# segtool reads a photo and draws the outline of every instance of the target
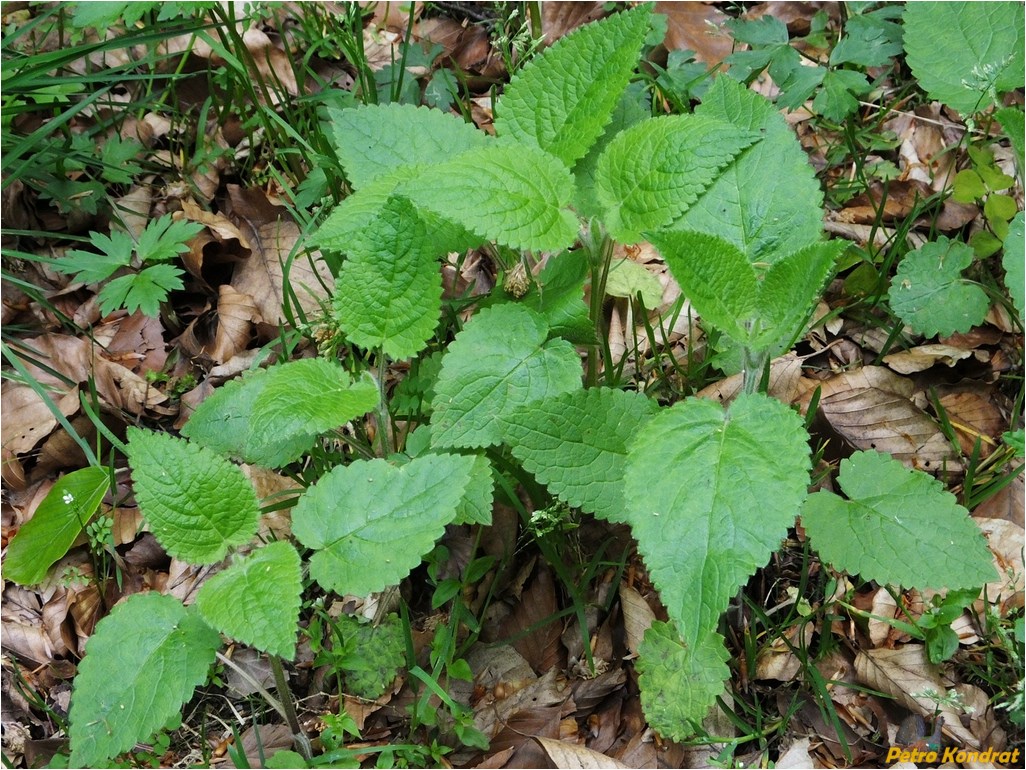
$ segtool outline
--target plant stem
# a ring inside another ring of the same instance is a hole
[[[387,358],[382,350],[378,349],[377,353],[378,363],[378,375],[379,401],[377,411],[377,434],[375,438],[378,445],[379,457],[386,458],[391,451],[389,437],[390,421],[385,383],[387,372]]]
[[[768,354],[763,351],[753,351],[745,346],[743,354],[743,369],[742,392],[746,394],[752,394],[759,391],[763,375],[768,359]]]
[[[593,221],[588,230],[588,237],[581,240],[588,252],[591,274],[590,305],[589,313],[591,318],[596,338],[596,344],[588,349],[588,371],[587,375],[588,385],[594,388],[598,383],[598,366],[599,358],[607,347],[607,343],[603,309],[603,302],[605,295],[605,287],[614,243],[603,230],[595,231],[602,226]],[[605,360],[605,368],[608,369],[611,364],[610,360]]]
[[[280,697],[280,701],[286,720],[293,735],[294,744],[299,752],[308,763],[312,757],[312,748],[309,740],[303,732],[299,722],[285,676],[280,657],[273,655],[268,656],[275,681],[276,688]]]

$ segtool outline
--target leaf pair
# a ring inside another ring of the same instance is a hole
[[[767,265],[753,265],[735,245],[719,237],[705,233],[670,231],[651,234],[650,239],[663,255],[672,273],[703,319],[736,341],[755,351],[767,351],[788,343],[797,335],[832,271],[834,262],[843,244],[835,242],[817,242]]]
[[[392,195],[408,198],[427,219],[436,255],[493,240],[515,249],[558,250],[571,244],[577,235],[576,219],[568,207],[574,190],[569,171],[553,156],[535,147],[494,140],[450,115],[422,108],[369,106],[332,113],[340,137],[339,156],[347,172],[355,176],[356,192],[336,207],[314,237],[321,247],[350,252],[352,237],[372,223]],[[374,131],[383,149],[343,143],[350,133],[363,134]],[[407,155],[389,149],[408,142],[420,149],[420,156]]]

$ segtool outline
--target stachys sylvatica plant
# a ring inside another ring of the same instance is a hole
[[[629,525],[669,618],[648,628],[637,661],[645,713],[653,729],[674,740],[687,738],[725,691],[729,655],[719,626],[726,606],[756,570],[767,563],[799,516],[814,547],[835,568],[904,587],[967,589],[995,577],[980,530],[938,481],[883,454],[861,451],[840,464],[837,492],[810,493],[810,438],[800,414],[761,392],[766,366],[801,337],[844,243],[823,239],[821,191],[803,152],[774,105],[728,77],[718,76],[692,114],[652,116],[642,90],[630,85],[652,22],[650,9],[641,5],[582,28],[548,48],[519,71],[495,105],[494,137],[441,110],[392,104],[354,107],[331,112],[339,160],[353,191],[324,220],[311,245],[341,257],[329,318],[335,332],[362,357],[329,356],[277,364],[224,384],[196,410],[178,437],[131,429],[127,449],[137,501],[155,537],[171,556],[194,564],[227,564],[202,586],[194,605],[157,594],[132,595],[97,625],[76,679],[70,714],[71,762],[79,767],[102,764],[165,724],[206,678],[224,636],[259,649],[280,662],[294,657],[305,576],[323,592],[366,596],[404,580],[452,523],[490,524],[496,457],[516,463],[561,502],[599,518]],[[602,302],[614,243],[654,243],[705,326],[719,331],[719,349],[743,371],[743,392],[727,406],[693,397],[663,408],[643,394],[599,384],[616,362],[604,360]],[[512,292],[492,292],[444,348],[426,397],[421,424],[401,446],[392,430],[383,374],[390,363],[425,357],[443,315],[441,260],[447,253],[485,247],[517,278]],[[353,459],[307,482],[292,511],[291,538],[267,543],[256,537],[262,504],[238,462],[275,469],[298,464],[333,431],[369,414],[377,421],[377,458]],[[12,546],[6,577],[32,583],[65,551],[106,490],[106,474],[89,469],[64,478]],[[34,533],[47,525],[62,535],[42,543]]]

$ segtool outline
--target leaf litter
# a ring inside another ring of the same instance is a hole
[[[3,321],[39,332],[20,341],[19,357],[59,411],[86,440],[95,443],[95,430],[81,409],[92,400],[115,435],[137,421],[175,419],[234,374],[253,366],[255,350],[274,341],[287,306],[297,318],[316,319],[333,282],[321,259],[302,252],[302,232],[273,181],[263,186],[234,185],[234,163],[253,152],[229,122],[202,127],[217,160],[185,167],[185,185],[158,188],[151,177],[114,202],[125,230],[138,236],[149,221],[172,209],[205,229],[188,243],[185,292],[172,298],[176,319],[121,312],[101,317],[91,287],[75,287],[41,263],[24,264],[24,280],[46,289],[43,303],[4,286]],[[712,758],[705,749],[661,740],[643,722],[632,659],[645,627],[666,614],[639,558],[628,556],[622,573],[605,572],[588,586],[587,634],[566,610],[567,600],[543,560],[533,561],[519,578],[491,573],[506,614],[485,625],[490,644],[473,644],[467,657],[475,680],[462,695],[492,745],[487,753],[453,754],[454,764],[484,767],[696,767]],[[932,344],[915,335],[896,347],[876,318],[808,335],[801,354],[789,353],[770,364],[769,394],[804,411],[817,400],[816,424],[835,458],[860,448],[889,452],[909,467],[960,480],[967,455],[992,453],[1014,407],[994,382],[1022,356],[1008,313],[995,308],[970,334]],[[831,625],[815,626],[799,618],[761,646],[753,669],[742,674],[744,688],[804,700],[782,738],[778,766],[814,767],[880,760],[873,739],[881,730],[894,742],[902,713],[925,717],[961,746],[1005,746],[1007,739],[983,690],[926,661],[924,648],[877,619],[861,626],[833,595],[812,602],[833,608]],[[124,583],[96,588],[86,539],[58,564],[51,581],[31,589],[5,584],[3,599],[5,745],[25,758],[52,755],[51,728],[25,691],[61,715],[67,714],[70,681],[95,624],[123,596],[149,590],[170,593],[189,603],[215,571],[166,558],[142,525],[128,488],[121,484],[101,507],[111,517]],[[637,244],[609,291],[610,346],[640,388],[670,394],[685,390],[681,364],[708,354],[703,325],[650,245]],[[882,126],[895,136],[897,152],[879,151],[902,178],[848,199],[827,214],[826,228],[865,246],[889,246],[902,236],[910,249],[922,245],[925,212],[907,233],[892,229],[950,183],[956,156],[944,152],[968,127],[935,103],[893,116]],[[84,464],[43,396],[26,385],[7,379],[0,396],[3,412],[4,545],[28,519],[58,475]],[[984,589],[1002,616],[1023,606],[1021,475],[974,511],[1002,577]],[[309,715],[347,713],[367,740],[392,740],[412,691],[403,677],[373,704],[332,689],[308,650],[301,650],[291,686],[320,707]],[[414,9],[414,38],[442,46],[444,63],[483,84],[503,77],[505,68],[482,26],[426,17],[419,2]],[[692,49],[707,66],[721,62],[735,44],[721,26],[726,16],[713,5],[658,3],[668,15],[667,50]],[[267,30],[252,27],[243,33],[254,80],[276,86],[256,98],[275,106],[299,94],[280,15]],[[849,754],[796,683],[801,663],[793,652],[820,635],[842,642],[818,667],[834,688],[830,696]],[[80,232],[96,226],[39,204],[16,186],[4,192],[4,217],[16,228]],[[254,768],[277,747],[290,748],[292,738],[280,723],[247,726],[245,701],[229,697],[218,718],[243,729],[241,750]],[[381,72],[399,57],[408,16],[378,9],[362,32],[369,65]],[[802,534],[800,527],[767,569],[751,580],[769,608],[797,601],[769,582],[792,579]],[[449,295],[490,291],[495,273],[486,255],[476,253],[449,266]],[[542,24],[553,40],[599,15],[601,4],[545,3]],[[160,148],[174,127],[153,113],[125,119],[116,137]],[[871,615],[899,619],[924,611],[922,601],[877,589],[864,595]],[[752,7],[749,17],[776,16],[795,34],[806,34],[817,4],[778,3]],[[980,208],[948,199],[935,226],[948,234],[980,220]],[[805,122],[795,127],[814,164],[826,168],[824,149],[837,139]],[[738,375],[710,381],[697,395],[728,404],[741,388]],[[253,468],[260,495],[297,488],[286,476]],[[261,531],[279,538],[290,534],[286,508],[261,516]],[[826,294],[827,309],[844,317],[848,289],[835,281]],[[594,521],[581,524],[579,540],[625,537]],[[424,660],[434,616],[419,619],[414,653]],[[978,601],[978,612],[965,615],[963,645],[969,646],[985,610]],[[475,124],[491,123],[490,100],[479,95],[471,108]],[[231,729],[202,735],[223,760]],[[92,327],[90,337],[67,334],[58,313]],[[490,547],[500,555],[516,540],[515,522]],[[735,639],[750,619],[742,612],[727,620]],[[175,167],[171,153],[158,148],[151,158],[166,169]],[[199,45],[192,54],[212,67],[218,54]],[[827,170],[827,185],[841,185],[848,169]],[[756,85],[771,92],[777,86],[765,75]],[[350,73],[334,71],[339,82],[351,87]],[[867,686],[891,701],[844,684]],[[709,734],[730,735],[729,723]]]

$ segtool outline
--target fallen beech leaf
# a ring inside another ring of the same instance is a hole
[[[542,3],[542,29],[545,41],[549,45],[579,27],[602,17],[605,13],[602,2],[568,2],[564,0]]]
[[[294,67],[288,53],[275,45],[264,31],[251,26],[243,35],[243,41],[251,57],[257,71],[258,79],[266,89],[270,97],[270,104],[276,105],[284,101],[287,96],[297,96],[299,92],[295,76]],[[259,99],[264,100],[264,88],[257,87],[255,90]]]
[[[516,637],[513,646],[530,664],[534,670],[540,674],[564,663],[561,659],[562,650],[560,645],[561,625],[552,618],[558,611],[553,580],[549,568],[539,568],[532,582],[522,595],[512,614],[502,621],[499,632],[501,637]]]
[[[219,295],[217,307],[217,315],[218,323],[212,344],[209,348],[209,354],[212,360],[218,363],[225,363],[247,347],[252,338],[253,324],[263,320],[251,297],[236,290],[226,284],[219,287]]]
[[[570,698],[572,691],[570,685],[555,667],[548,670],[543,677],[534,679],[505,697],[499,698],[497,693],[494,697],[483,699],[479,704],[474,716],[475,726],[487,736],[496,737],[516,715],[555,707],[557,725],[560,707]],[[548,723],[552,713],[544,714],[544,722]],[[501,747],[494,741],[491,748],[498,751]]]
[[[972,454],[975,443],[979,440],[981,457],[988,457],[1000,441],[1000,436],[1008,425],[1000,410],[992,400],[993,390],[992,386],[982,386],[975,384],[969,389],[941,393],[939,398],[940,404],[956,434],[963,452],[968,456]]]
[[[86,339],[56,334],[47,334],[25,341],[26,347],[36,353],[35,360],[83,386],[91,377],[100,397],[112,407],[138,415],[167,401],[168,397],[153,387],[144,379],[123,366],[109,361],[101,355],[102,351]],[[58,378],[26,359],[25,364],[31,376],[41,383],[66,387]]]
[[[619,589],[619,596],[621,604],[627,648],[632,654],[637,655],[645,632],[656,618],[655,614],[647,602],[636,589],[622,583]]]
[[[931,718],[938,713],[945,718],[944,731],[960,742],[972,748],[979,748],[978,739],[960,723],[960,715],[946,702],[939,703],[931,694],[942,698],[948,694],[948,686],[933,665],[928,663],[924,645],[910,644],[894,650],[881,649],[862,652],[856,657],[855,666],[858,678],[861,683],[894,697],[896,701],[913,712]]]
[[[183,211],[188,219],[206,226],[205,230],[189,241],[189,250],[181,256],[186,269],[211,292],[219,282],[217,276],[219,269],[223,270],[224,266],[241,262],[249,258],[252,252],[251,245],[239,228],[222,214],[217,214],[205,211],[189,199],[183,199],[181,203]]]
[[[1023,511],[1026,506],[1026,480],[1020,472],[1013,481],[975,508],[972,516],[983,519],[990,518],[1006,520],[1021,526],[1023,519]]]
[[[914,382],[908,378],[902,377],[885,367],[875,366],[866,366],[846,371],[825,380],[809,381],[807,390],[802,393],[800,401],[802,412],[806,411],[814,391],[818,387],[820,391],[820,398],[826,398],[836,394],[864,388],[876,388],[911,398],[915,388]]]
[[[871,387],[833,393],[820,399],[820,412],[832,430],[853,447],[860,450],[875,450],[889,454],[910,468],[933,472],[945,470],[950,473],[961,468],[950,445],[935,422],[907,398],[898,394]]]
[[[791,404],[797,400],[800,388],[801,367],[802,359],[796,353],[789,353],[770,362],[770,370],[767,394],[785,404]],[[723,405],[729,404],[741,391],[743,383],[743,374],[739,373],[714,383],[701,390],[696,395],[701,398],[719,401]]]
[[[615,768],[625,768],[629,767],[608,756],[592,750],[581,745],[539,736],[534,738],[540,744],[554,764],[556,768],[576,769]]]
[[[132,187],[126,194],[113,202],[113,207],[125,230],[137,241],[150,220],[150,214],[152,203],[152,188],[147,185],[138,185]]]
[[[0,616],[4,650],[21,658],[42,665],[52,661],[55,655],[66,652],[66,648],[61,641],[61,650],[55,650],[54,645],[43,624],[43,610],[41,598],[36,591],[12,584],[7,584],[3,592],[2,609]]]
[[[300,253],[299,243],[301,238],[299,227],[290,219],[284,208],[273,206],[260,189],[244,189],[235,185],[228,185],[229,195],[233,205],[233,216],[240,221],[240,229],[246,236],[253,249],[251,257],[237,266],[231,281],[232,287],[241,294],[249,295],[265,323],[275,325],[285,320],[283,305],[285,301],[286,270],[288,266],[288,288],[308,318],[316,317],[334,284],[333,278],[317,252],[309,255]],[[295,302],[290,296],[289,301],[293,306]]]
[[[695,59],[709,65],[717,65],[733,52],[733,39],[723,28],[729,17],[713,4],[669,2],[661,0],[655,4],[655,12],[667,16],[667,30],[664,45],[668,51],[679,50],[691,50],[695,52]]]
[[[778,637],[770,644],[759,650],[756,661],[755,679],[766,680],[775,680],[785,682],[792,681],[802,669],[802,664],[798,657],[791,651],[791,647],[807,649],[812,640],[815,630],[812,623],[802,623],[787,630],[785,634],[791,646],[790,648],[783,638]]]
[[[781,753],[776,762],[776,766],[782,768],[791,768],[795,770],[810,770],[817,766],[809,752],[810,746],[810,738],[802,738],[794,741],[787,750]]]
[[[164,328],[159,318],[149,317],[137,310],[134,314],[116,317],[94,330],[94,337],[99,333],[109,330],[113,334],[105,346],[105,357],[114,363],[122,364],[134,372],[143,376],[149,371],[161,371],[167,362],[167,346],[163,337]]]
[[[997,519],[973,518],[988,539],[989,546],[994,556],[994,563],[1000,579],[984,586],[985,595],[989,603],[999,603],[1002,617],[1013,609],[1024,605],[1024,590],[1026,583],[1022,544],[1026,538],[1026,534],[1021,523],[1022,512],[1020,508],[1019,513],[1019,522]]]
[[[894,180],[885,185],[874,181],[867,192],[853,198],[837,215],[837,221],[855,224],[870,225],[881,222],[896,222],[904,219],[934,193],[927,184],[914,180]]]
[[[291,731],[285,724],[263,724],[248,728],[242,733],[241,747],[236,747],[242,751],[247,761],[241,767],[260,768],[266,767],[260,760],[261,754],[267,760],[280,750],[293,750],[293,740]],[[239,767],[232,758],[229,753],[229,762],[232,767]]]
[[[986,692],[976,685],[964,683],[956,686],[955,690],[961,697],[969,717],[969,729],[977,739],[980,746],[992,748],[998,751],[1004,751],[1008,746],[1008,737],[1005,731],[1001,726],[994,707]]]
[[[908,637],[885,621],[877,618],[891,619],[898,618],[904,622],[908,622],[902,612],[898,612],[898,606],[889,592],[886,588],[880,587],[873,593],[868,612],[877,617],[868,619],[867,628],[870,640],[875,647],[885,646],[891,648],[896,641],[907,641]]]
[[[939,344],[926,344],[888,355],[883,358],[884,363],[901,374],[909,374],[926,370],[939,363],[952,368],[958,361],[968,358],[973,354],[973,350],[960,348]]]
[[[30,451],[52,432],[57,425],[57,420],[43,400],[28,386],[5,380],[0,388],[0,404],[4,417],[2,424],[2,438],[0,442],[4,449],[15,454],[23,454]],[[56,404],[61,413],[67,417],[79,410],[79,390],[77,385],[62,396],[57,397],[52,391],[49,396]]]

